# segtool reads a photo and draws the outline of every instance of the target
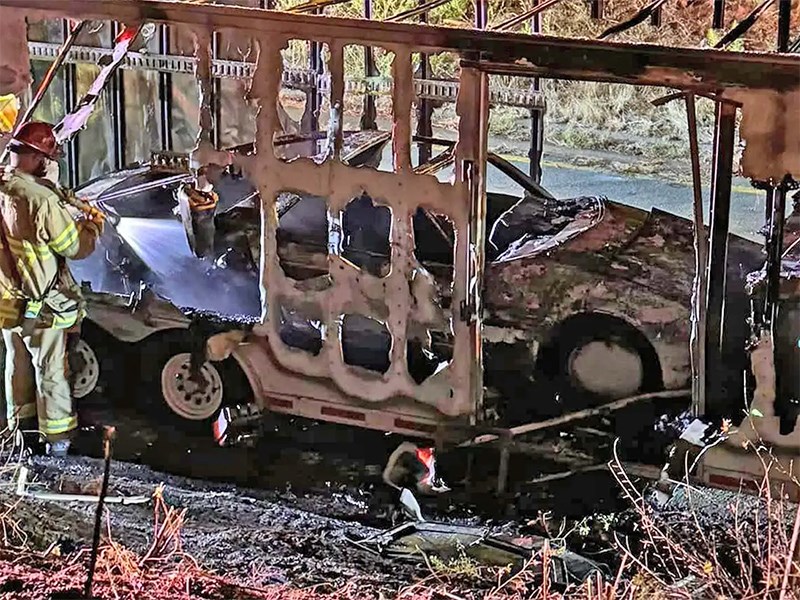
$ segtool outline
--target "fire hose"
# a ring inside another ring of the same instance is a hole
[[[72,191],[61,188],[53,184],[51,188],[62,200],[82,213],[90,220],[102,227],[108,217],[113,226],[119,225],[119,216],[106,212],[94,206],[87,201],[76,196]]]
[[[116,226],[119,222],[119,218],[114,215],[105,212],[91,205],[73,194],[64,194],[64,199],[72,206],[83,213],[89,219],[100,225],[104,223],[110,215],[112,224]]]

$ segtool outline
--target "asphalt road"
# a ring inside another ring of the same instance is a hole
[[[676,183],[651,177],[616,173],[594,167],[580,167],[566,163],[550,162],[545,159],[543,163],[543,174],[542,185],[556,198],[569,198],[584,195],[605,196],[610,200],[648,210],[654,207],[687,218],[692,219],[692,185]],[[730,232],[758,242],[763,242],[763,237],[758,234],[764,223],[765,193],[753,188],[747,179],[734,178],[731,201]],[[522,197],[521,188],[500,171],[490,165],[488,172],[488,190]],[[529,160],[523,156],[500,155],[525,173],[529,173]],[[382,157],[381,170],[391,171],[391,147],[387,146]],[[706,224],[708,222],[710,191],[706,185],[703,191]],[[438,176],[443,182],[452,176],[452,165],[439,172]]]
[[[668,182],[649,177],[617,174],[544,161],[542,184],[553,196],[565,198],[586,195],[600,195],[622,203],[648,210],[654,207],[687,218],[692,218],[692,186]],[[763,240],[757,233],[764,223],[764,193],[751,187],[747,180],[735,178],[733,184],[730,224],[731,232],[756,241]],[[489,187],[507,188],[506,179],[497,170],[489,174]],[[517,167],[527,173],[529,169],[527,161],[518,157],[506,156]],[[708,219],[710,191],[704,188],[706,223]]]

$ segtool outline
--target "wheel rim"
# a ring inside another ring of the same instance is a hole
[[[584,344],[574,350],[569,356],[568,369],[570,379],[576,388],[605,398],[614,399],[635,395],[642,388],[644,381],[644,366],[640,355],[635,351],[616,342],[608,340],[595,340]]]
[[[74,360],[72,363],[76,369],[73,375],[73,396],[78,399],[86,396],[92,392],[96,387],[99,381],[100,373],[100,366],[96,354],[89,344],[81,338],[77,343],[72,351],[74,355]]]
[[[209,362],[204,363],[200,369],[200,383],[191,378],[191,357],[189,353],[181,353],[169,358],[162,371],[162,394],[167,404],[174,413],[188,420],[203,420],[212,417],[222,405],[223,397],[223,388],[221,376],[215,366]]]

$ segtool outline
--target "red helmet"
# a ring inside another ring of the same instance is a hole
[[[56,158],[58,154],[58,147],[52,125],[45,122],[30,121],[24,124],[12,137],[10,144],[12,148],[16,146],[24,146],[33,149],[50,158]]]

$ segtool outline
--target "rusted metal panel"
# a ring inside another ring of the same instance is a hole
[[[143,4],[122,3],[119,9],[146,8],[131,21],[156,16],[173,25],[182,25],[194,47],[199,100],[199,129],[189,166],[202,184],[202,167],[235,162],[260,193],[262,323],[254,333],[266,338],[272,368],[254,372],[259,379],[282,369],[286,388],[298,393],[300,382],[313,380],[323,395],[314,397],[356,405],[366,403],[376,410],[387,400],[405,407],[409,417],[433,413],[443,417],[474,416],[482,398],[481,327],[481,285],[483,274],[486,201],[484,180],[488,89],[487,76],[477,70],[463,69],[456,109],[461,121],[456,151],[456,178],[452,183],[441,183],[433,176],[413,173],[411,162],[411,107],[415,95],[411,56],[419,48],[390,41],[380,45],[393,54],[393,174],[342,163],[343,134],[340,114],[344,91],[343,47],[362,41],[362,26],[334,27],[308,16],[299,28],[271,20],[253,20],[254,11],[216,7],[202,19],[182,19],[198,7],[164,3],[157,16]],[[316,160],[304,155],[290,160],[275,148],[275,136],[285,133],[278,100],[283,70],[282,50],[297,36],[328,46],[331,114],[326,154]],[[249,97],[258,105],[254,153],[234,155],[217,151],[212,143],[214,126],[211,103],[212,36],[226,25],[250,32],[259,49]],[[324,273],[311,282],[292,279],[281,266],[277,240],[279,197],[287,192],[324,198],[328,214],[328,253]],[[391,210],[390,267],[383,277],[357,267],[343,256],[344,241],[340,238],[344,210],[353,199],[364,197]],[[444,309],[432,279],[416,258],[412,219],[420,207],[447,218],[458,233],[453,251],[454,269],[449,309]],[[389,370],[380,375],[346,363],[343,338],[345,319],[352,314],[381,322],[391,339]],[[406,350],[412,335],[434,327],[452,335],[453,358],[420,383],[411,376]],[[317,355],[290,347],[279,336],[284,307],[322,323],[324,334]],[[71,16],[84,15],[86,6],[79,3],[64,5]],[[262,380],[260,397],[264,402],[276,391],[264,389]],[[122,14],[111,11],[108,18],[122,20]],[[237,19],[217,19],[235,13]]]
[[[496,73],[522,74],[649,85],[665,85],[685,89],[716,91],[722,88],[750,87],[783,91],[800,87],[800,56],[715,51],[704,49],[672,48],[644,44],[631,44],[479,31],[401,23],[365,22],[360,20],[278,13],[240,7],[226,7],[146,0],[133,3],[126,0],[65,0],[54,5],[50,0],[2,0],[2,5],[67,16],[81,15],[91,19],[121,21],[132,24],[138,20],[165,21],[279,35],[292,35],[301,30],[308,38],[321,37],[349,38],[367,45],[381,45],[390,42],[415,46],[419,51],[432,52],[447,50],[480,56],[484,68]]]
[[[262,201],[262,288],[264,323],[256,332],[266,336],[273,360],[284,369],[303,376],[327,380],[348,397],[372,403],[398,398],[414,399],[446,416],[471,414],[482,389],[471,379],[477,372],[479,323],[464,323],[444,313],[433,295],[420,295],[409,283],[423,270],[414,257],[411,218],[420,205],[450,218],[458,230],[468,231],[473,184],[481,185],[481,166],[475,183],[460,177],[453,185],[440,183],[433,177],[413,174],[410,163],[411,109],[413,94],[410,48],[389,44],[383,45],[395,55],[393,102],[394,108],[393,147],[395,173],[351,168],[334,159],[318,164],[305,157],[286,163],[273,152],[273,134],[282,132],[275,101],[281,81],[281,51],[290,37],[259,37],[259,63],[250,96],[261,105],[257,121],[256,154],[235,159],[259,191]],[[289,278],[278,259],[276,198],[284,191],[298,191],[326,199],[329,225],[329,251],[324,272],[314,285]],[[342,213],[350,201],[366,193],[375,204],[391,208],[391,267],[387,275],[381,278],[355,266],[343,257],[338,236]],[[362,372],[345,363],[341,345],[344,315],[363,315],[383,323],[392,337],[390,369],[383,375]],[[409,331],[449,322],[454,334],[454,357],[451,364],[418,385],[409,375],[405,354]],[[323,323],[326,331],[318,357],[287,347],[279,336],[281,307],[288,307]],[[324,39],[330,50],[331,106],[341,105],[343,90],[342,50],[347,40]],[[453,306],[459,306],[466,296],[470,248],[466,235],[457,242]],[[458,152],[462,160],[480,161],[482,137],[471,132],[460,139]],[[465,106],[474,106],[472,86],[462,81],[462,93],[472,94]],[[335,130],[336,147],[341,147],[341,130]],[[475,75],[480,85],[485,83],[481,74]]]

